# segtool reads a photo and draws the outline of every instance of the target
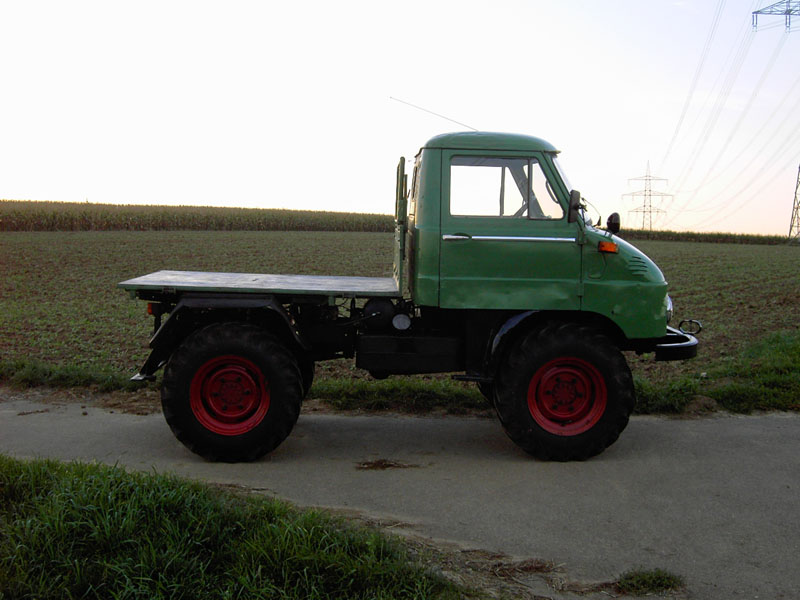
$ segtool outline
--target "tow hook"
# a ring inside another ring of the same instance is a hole
[[[688,320],[682,320],[679,324],[679,329],[681,333],[689,335],[697,335],[703,330],[702,324],[699,320],[690,319]]]

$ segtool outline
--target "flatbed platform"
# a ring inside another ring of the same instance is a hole
[[[279,274],[262,274],[163,270],[120,282],[117,286],[136,294],[140,292],[149,292],[169,294],[181,292],[227,292],[261,294],[333,296],[348,298],[381,297],[402,297],[396,280],[391,277],[324,276]]]

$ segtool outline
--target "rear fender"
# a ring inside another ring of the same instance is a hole
[[[147,360],[132,381],[154,380],[156,372],[165,365],[172,353],[191,333],[210,324],[225,321],[240,321],[253,323],[264,327],[281,338],[298,352],[306,352],[310,346],[303,338],[292,318],[281,304],[271,296],[255,298],[223,298],[196,296],[181,299],[151,339],[149,345],[152,350]]]

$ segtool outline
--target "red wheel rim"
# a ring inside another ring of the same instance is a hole
[[[584,360],[572,357],[562,357],[550,361],[538,369],[530,381],[527,400],[530,413],[537,424],[550,433],[562,436],[572,436],[586,432],[598,423],[605,411],[607,403],[607,390],[604,379],[596,367]]]
[[[264,418],[268,411],[270,403],[270,394],[268,384],[260,369],[251,361],[241,356],[228,355],[214,358],[203,364],[194,375],[190,385],[190,404],[192,412],[203,427],[217,434],[232,436],[243,434],[255,428]]]

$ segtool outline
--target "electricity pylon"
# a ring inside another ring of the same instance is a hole
[[[629,214],[642,214],[642,230],[648,229],[652,232],[653,226],[653,214],[666,214],[664,210],[653,207],[653,197],[661,198],[668,197],[672,198],[672,195],[666,193],[652,190],[652,182],[667,182],[667,179],[657,177],[650,175],[650,164],[648,160],[646,175],[641,177],[629,179],[629,183],[633,181],[644,181],[644,189],[622,195],[633,197],[642,197],[643,201],[642,205],[630,211]]]
[[[753,12],[752,17],[753,28],[757,29],[758,15],[785,15],[785,20],[786,30],[791,29],[791,15],[800,15],[800,0],[782,0],[773,4]]]
[[[800,166],[798,169],[798,176],[795,193],[793,205],[792,215],[789,233],[789,242],[800,242]]]

